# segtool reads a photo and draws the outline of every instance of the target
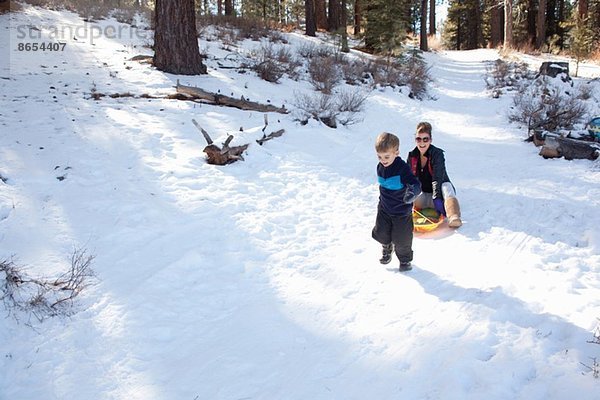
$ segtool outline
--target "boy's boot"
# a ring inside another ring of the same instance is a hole
[[[399,267],[400,272],[404,272],[412,270],[411,262],[409,261],[401,261]]]
[[[387,264],[391,261],[393,252],[394,251],[394,247],[393,243],[389,243],[391,244],[382,245],[382,256],[380,260],[379,260],[381,264]]]
[[[459,204],[456,197],[450,197],[445,199],[444,206],[446,211],[448,222],[449,227],[454,228],[459,228],[462,224]]]

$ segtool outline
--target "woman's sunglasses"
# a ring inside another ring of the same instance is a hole
[[[426,143],[430,141],[430,138],[428,137],[415,137],[416,142],[420,143],[421,142],[422,142]]]

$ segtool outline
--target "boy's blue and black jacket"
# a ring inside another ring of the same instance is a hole
[[[420,182],[413,174],[408,164],[397,156],[393,163],[385,168],[380,162],[377,166],[377,172],[380,188],[379,207],[385,212],[390,215],[396,216],[401,215],[408,215],[412,213],[412,204],[414,200],[421,192],[421,186]]]

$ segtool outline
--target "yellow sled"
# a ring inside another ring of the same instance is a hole
[[[414,232],[424,233],[426,232],[430,232],[438,228],[444,221],[444,215],[438,214],[436,210],[431,208],[427,208],[419,210],[414,209],[412,214],[413,218]]]

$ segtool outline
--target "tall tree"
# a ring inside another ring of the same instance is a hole
[[[307,36],[311,36],[316,37],[316,23],[315,4],[315,0],[305,0],[305,32]]]
[[[490,34],[488,42],[491,48],[495,48],[501,45],[503,40],[503,19],[504,11],[503,2],[499,2],[496,0],[491,0],[489,7],[491,12],[489,13],[490,19],[489,23],[490,25]]]
[[[546,7],[547,3],[546,0],[539,0],[538,11],[536,21],[536,41],[535,45],[536,49],[542,49],[543,46],[546,40]]]
[[[467,28],[466,45],[466,49],[475,49],[480,48],[483,42],[482,27],[482,17],[481,2],[478,0],[468,0],[466,3],[467,14],[466,22]]]
[[[364,0],[355,0],[354,3],[354,35],[358,35],[361,33],[362,23],[362,4]]]
[[[329,29],[327,13],[327,8],[325,0],[315,0],[315,4],[316,22],[317,29],[327,30]]]
[[[341,0],[329,0],[328,27],[328,31],[333,32],[338,31],[342,25],[341,16],[342,13],[341,8]]]
[[[536,14],[537,0],[528,0],[527,9],[526,14],[527,12],[527,17],[526,21],[527,25],[527,36],[528,44],[535,45],[536,41],[536,32],[537,34],[536,26],[537,12]]]
[[[347,28],[348,22],[347,5],[346,0],[341,0],[341,18],[342,22],[341,33],[341,51],[346,53],[350,52],[348,44],[348,35]]]
[[[428,0],[421,0],[420,26],[420,50],[424,51],[428,51],[427,30],[427,23],[428,17],[427,19],[428,9]]]
[[[504,31],[504,38],[503,45],[504,49],[509,49],[514,47],[513,38],[513,0],[504,0],[504,12],[505,16]]]
[[[429,35],[434,36],[436,33],[436,0],[430,0],[429,5]]]
[[[162,71],[176,74],[193,75],[207,73],[207,68],[202,62],[199,50],[196,26],[195,9],[195,0],[156,0],[155,6],[154,63],[155,67]]]
[[[409,1],[395,0],[369,0],[366,2],[365,15],[366,24],[365,29],[365,46],[369,51],[383,53],[389,56],[398,53],[405,38],[411,22],[407,12]]]
[[[233,16],[234,14],[234,5],[233,0],[224,0],[224,5],[225,15],[228,16]]]

